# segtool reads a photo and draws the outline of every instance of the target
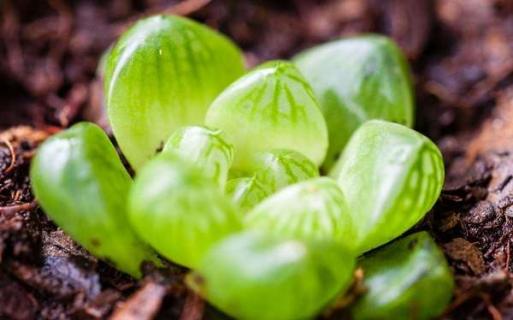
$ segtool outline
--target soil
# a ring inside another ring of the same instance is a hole
[[[267,59],[287,58],[304,48],[345,35],[377,31],[392,36],[405,51],[411,62],[414,75],[417,99],[417,129],[431,137],[441,147],[446,163],[447,173],[446,184],[437,205],[415,229],[429,230],[443,249],[455,273],[457,284],[453,301],[441,318],[448,319],[513,319],[513,261],[511,254],[513,223],[513,120],[513,28],[513,3],[508,0],[290,0],[277,1],[207,0],[166,1],[152,0],[114,0],[110,1],[62,0],[35,1],[25,0],[5,0],[0,3],[2,17],[0,27],[0,205],[0,319],[177,319],[190,320],[224,318],[219,313],[185,288],[182,282],[185,270],[175,267],[159,271],[147,265],[144,280],[134,281],[89,255],[54,225],[39,208],[30,191],[28,168],[36,146],[47,137],[78,121],[85,120],[98,122],[108,129],[103,112],[101,82],[96,71],[99,58],[120,33],[139,17],[160,12],[188,15],[226,33],[243,48],[250,66]],[[324,318],[339,319],[344,312],[327,312]]]

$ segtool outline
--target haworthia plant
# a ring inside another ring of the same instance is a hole
[[[326,177],[321,177],[294,184],[283,189],[265,200],[248,213],[244,220],[246,228],[253,229],[304,240],[327,240],[336,242],[349,249],[354,249],[355,242],[352,218],[349,213],[349,209],[344,195],[334,180]]]
[[[138,234],[161,254],[172,261],[191,268],[195,268],[206,252],[214,243],[241,228],[241,218],[234,206],[213,181],[205,176],[201,170],[175,154],[165,153],[159,155],[146,164],[137,176],[129,198],[129,216],[131,224]]]
[[[105,96],[110,122],[119,145],[132,166],[137,170],[160,149],[171,134],[178,127],[202,123],[208,106],[221,91],[244,72],[242,54],[229,39],[207,27],[185,18],[173,16],[154,16],[138,22],[124,34],[113,48],[107,59],[105,78]]]
[[[231,199],[234,204],[244,213],[248,211],[267,197],[273,193],[273,190],[268,186],[261,182],[255,175],[251,177],[246,177],[236,178],[229,180],[226,186],[226,193]]]
[[[163,152],[166,153],[170,152],[178,155],[190,162],[193,163],[202,170],[207,177],[215,181],[223,191],[227,180],[229,169],[232,163],[233,157],[233,147],[223,139],[221,130],[214,130],[203,127],[195,126],[191,126],[178,129],[172,134],[165,145]]]
[[[251,173],[255,175],[262,183],[275,192],[286,186],[302,181],[319,176],[319,171],[316,165],[306,157],[298,152],[291,150],[285,150],[273,150],[256,154],[251,161],[250,168]]]
[[[189,281],[190,285],[215,306],[237,319],[279,320],[300,319],[308,319],[313,317],[351,283],[354,258],[338,246],[330,242],[312,242],[293,240],[260,233],[246,232],[229,237],[213,247],[205,257],[198,271],[197,282]]]
[[[383,244],[397,237],[417,223],[432,207],[440,194],[444,179],[444,164],[440,151],[428,138],[413,130],[401,125],[380,120],[372,120],[365,123],[355,132],[331,174],[337,180],[348,201],[351,215],[355,224],[360,251],[363,252]]]
[[[399,123],[408,126],[412,126],[414,116],[413,93],[407,61],[398,47],[387,37],[376,35],[369,35],[338,40],[317,46],[298,55],[294,60],[299,69],[311,84],[318,98],[327,122],[329,133],[329,147],[324,166],[326,170],[333,165],[353,132],[365,121],[371,119],[383,119]]]
[[[128,194],[132,181],[120,160],[114,147],[104,132],[98,126],[88,123],[81,123],[52,137],[43,143],[32,163],[30,174],[34,193],[45,213],[75,240],[96,256],[109,262],[121,270],[137,277],[141,275],[140,266],[144,260],[158,262],[153,251],[138,238],[128,223],[126,205]]]
[[[319,176],[319,172],[317,166],[307,158],[301,154],[295,151],[281,149],[258,153],[249,161],[248,170],[244,173],[250,175],[231,179],[225,191],[231,196],[233,202],[237,204],[242,211],[246,212],[267,197],[281,189],[289,185],[312,178]]]
[[[292,63],[281,61],[266,63],[255,69],[239,79],[220,94],[209,108],[205,122],[207,126],[221,129],[226,135],[227,140],[234,144],[235,152],[233,169],[243,171],[249,169],[251,159],[256,153],[278,149],[290,149],[301,153],[318,165],[323,161],[328,145],[328,138],[326,124],[316,99],[310,86]]]
[[[427,232],[419,232],[396,241],[364,257],[360,263],[365,275],[364,279],[365,293],[351,308],[352,319],[361,320],[395,319],[400,320],[416,319],[421,320],[433,319],[439,316],[450,302],[454,285],[453,276],[443,254]]]

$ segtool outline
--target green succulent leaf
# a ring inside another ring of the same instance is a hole
[[[299,239],[316,240],[326,240],[337,242],[347,248],[355,249],[354,234],[352,218],[344,195],[334,180],[326,177],[321,177],[302,182],[286,187],[265,200],[248,213],[244,220],[246,228],[259,230]]]
[[[318,98],[328,126],[329,134],[329,149],[323,166],[326,171],[333,165],[354,131],[365,121],[371,119],[382,119],[399,123],[412,127],[414,114],[413,92],[410,77],[410,73],[407,61],[397,46],[387,37],[376,35],[368,35],[338,40],[317,46],[298,55],[294,60],[296,64],[307,80],[311,83],[315,93]]]
[[[328,145],[328,138],[326,124],[310,86],[301,75],[292,63],[281,61],[263,64],[239,79],[220,94],[208,109],[205,125],[223,130],[228,140],[234,144],[235,153],[233,166],[235,170],[246,171],[250,169],[251,158],[260,152],[276,149],[289,149],[302,153],[314,163],[319,164],[323,161]]]
[[[106,63],[105,84],[105,94],[109,118],[116,138],[123,152],[133,167],[137,170],[161,148],[167,139],[177,128],[188,125],[202,124],[207,108],[217,95],[229,84],[244,73],[242,54],[229,39],[207,27],[185,18],[173,16],[155,16],[144,19],[137,23],[124,34],[113,48]]]
[[[350,284],[355,260],[351,255],[341,251],[340,247],[329,242],[307,242],[279,238],[263,233],[247,232],[229,237],[218,244],[207,254],[198,271],[200,281],[196,283],[192,282],[192,286],[212,304],[228,314],[238,319],[279,320],[306,319],[314,316]]]
[[[242,177],[229,180],[226,186],[226,193],[231,199],[234,204],[244,213],[248,211],[267,197],[273,193],[273,189],[262,183],[258,178],[254,177]]]
[[[319,176],[319,171],[317,166],[305,156],[298,152],[291,150],[271,150],[271,151],[259,153],[254,158],[251,163],[251,173],[255,175],[261,182],[275,192],[289,185],[312,178]]]
[[[241,227],[241,219],[234,206],[213,181],[205,176],[201,170],[176,155],[168,153],[162,153],[147,163],[137,176],[129,197],[129,216],[131,224],[138,234],[142,238],[165,257],[177,263],[194,269],[207,250],[217,241],[233,232],[237,232]]]
[[[397,237],[417,223],[434,205],[442,189],[444,178],[444,164],[440,151],[428,138],[413,130],[401,125],[380,120],[371,120],[362,125],[354,134],[331,174],[338,182],[347,199],[357,235],[360,251],[364,252],[383,244]]]
[[[362,259],[361,264],[365,274],[364,283],[367,292],[351,307],[352,319],[361,320],[395,319],[400,320],[416,319],[421,320],[433,319],[439,316],[450,302],[454,285],[454,280],[450,269],[441,251],[427,232],[419,232],[396,241],[370,254]]]
[[[244,173],[240,173],[242,176],[230,180],[225,191],[239,207],[244,212],[248,211],[263,200],[280,189],[292,184],[315,177],[319,176],[318,167],[307,158],[298,152],[290,150],[270,150],[272,151],[257,153],[251,160],[249,164],[250,170]],[[250,176],[243,176],[248,173]],[[235,172],[231,171],[232,175]]]
[[[225,185],[228,177],[228,173],[233,159],[233,147],[222,138],[222,132],[219,130],[212,130],[204,127],[194,126],[181,128],[174,132],[168,140],[162,152],[166,153],[170,152],[178,155],[202,169],[205,175],[213,180],[224,190]]]
[[[122,271],[137,277],[141,276],[140,265],[144,260],[157,262],[154,252],[139,239],[128,223],[126,204],[132,180],[122,164],[114,147],[102,129],[92,123],[81,123],[55,135],[42,144],[32,162],[30,173],[32,188],[42,208],[49,217],[75,240],[96,256],[109,262]]]

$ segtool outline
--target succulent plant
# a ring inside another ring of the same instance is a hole
[[[231,199],[234,204],[244,213],[248,211],[267,197],[273,193],[272,189],[264,184],[256,177],[252,176],[253,177],[247,177],[235,178],[228,181],[226,188],[226,193]]]
[[[235,151],[233,169],[241,171],[250,170],[251,160],[257,153],[279,149],[286,149],[296,151],[304,155],[318,166],[324,159],[328,145],[328,135],[325,121],[310,86],[292,63],[281,61],[275,61],[263,65],[251,71],[232,84],[217,97],[208,110],[205,122],[207,126],[220,129],[226,134],[226,139],[234,145]]]
[[[338,182],[348,201],[350,215],[353,219],[360,252],[364,252],[383,244],[397,237],[417,223],[432,207],[440,194],[444,179],[444,163],[439,149],[428,138],[413,130],[401,125],[380,120],[372,120],[365,123],[355,132],[331,174]]]
[[[129,197],[129,219],[137,234],[165,257],[174,262],[192,268],[197,267],[199,262],[211,246],[231,233],[239,231],[241,227],[241,218],[233,205],[212,180],[206,177],[200,169],[175,154],[163,153],[153,159],[144,166],[136,178]]]
[[[406,59],[394,42],[385,36],[375,35],[369,35],[346,38],[323,44],[307,50],[295,57],[294,61],[306,79],[310,82],[319,102],[327,123],[329,134],[329,146],[326,158],[323,166],[326,171],[334,164],[354,131],[364,122],[371,119],[381,119],[395,122],[411,127],[414,119],[414,112],[413,93],[408,64]]]
[[[220,187],[223,191],[228,178],[228,174],[233,158],[233,147],[222,138],[222,132],[219,130],[212,130],[204,127],[196,126],[190,126],[188,127],[180,128],[171,135],[163,149],[163,153],[174,153],[180,156],[186,160],[193,163],[201,169],[207,177],[212,178]]]
[[[136,277],[141,276],[140,265],[145,261],[159,263],[153,250],[141,241],[129,225],[126,204],[129,190],[132,184],[132,180],[123,165],[114,147],[102,129],[91,123],[80,123],[51,137],[41,145],[32,163],[30,173],[32,188],[39,203],[49,217],[75,240],[96,256],[107,261],[119,269]]]
[[[319,176],[319,171],[316,165],[306,157],[298,152],[290,150],[272,150],[256,154],[251,162],[250,168],[250,172],[256,176],[262,183],[275,192],[289,185]]]
[[[197,292],[218,308],[237,319],[282,320],[311,318],[320,311],[351,283],[354,259],[350,254],[341,251],[340,247],[329,242],[306,242],[277,237],[263,233],[246,232],[231,236],[214,246],[205,257],[196,274],[189,283]]]
[[[387,319],[407,320],[412,319],[424,320],[436,318],[441,315],[451,299],[454,286],[453,276],[443,254],[429,234],[425,232],[419,232],[395,241],[381,249],[371,253],[363,258],[360,263],[365,275],[363,284],[367,290],[364,294],[351,308],[352,318],[356,320]]]
[[[142,20],[126,31],[113,48],[107,59],[105,77],[105,96],[109,119],[115,136],[124,154],[134,169],[138,169],[161,149],[168,138],[178,127],[202,124],[208,106],[223,89],[244,73],[242,54],[229,39],[209,28],[186,18],[174,16],[154,16]]]
[[[344,195],[334,180],[326,177],[321,177],[302,182],[286,187],[265,200],[248,213],[244,220],[246,228],[262,230],[267,232],[304,240],[327,240],[336,242],[351,250],[356,245],[352,218]]]

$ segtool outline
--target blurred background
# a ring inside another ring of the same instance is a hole
[[[513,192],[509,183],[513,174],[513,13],[513,0],[186,0],[182,1],[160,0],[0,0],[0,53],[0,158],[0,318],[31,319],[37,314],[48,319],[80,318],[97,319],[109,314],[117,302],[135,292],[157,303],[138,310],[143,305],[139,299],[130,302],[140,316],[129,319],[151,319],[155,316],[193,320],[198,303],[181,289],[162,289],[162,280],[147,279],[141,284],[122,277],[106,266],[97,273],[78,269],[73,259],[89,260],[88,255],[72,245],[66,237],[58,232],[35,207],[28,185],[27,169],[35,145],[47,136],[80,120],[91,120],[107,126],[103,114],[101,78],[97,75],[98,62],[103,53],[128,26],[139,18],[158,13],[187,15],[224,32],[243,48],[249,67],[267,59],[287,58],[307,47],[342,36],[372,32],[383,33],[393,38],[405,52],[411,63],[416,91],[417,116],[416,128],[434,139],[443,151],[448,173],[447,182],[441,199],[431,214],[418,228],[428,229],[443,248],[457,276],[455,300],[443,317],[454,319],[513,318],[513,302],[510,254]],[[50,253],[64,258],[44,265],[39,262]]]
[[[378,32],[388,34],[396,40],[413,63],[418,91],[420,108],[447,106],[458,109],[436,108],[437,125],[424,126],[426,113],[417,121],[422,128],[437,136],[453,125],[465,125],[474,115],[466,111],[487,102],[489,90],[482,82],[492,86],[510,72],[512,67],[511,57],[513,25],[513,2],[508,0],[285,0],[278,1],[218,0],[190,0],[182,1],[160,0],[121,0],[103,1],[81,0],[3,0],[0,39],[0,77],[1,91],[0,126],[4,128],[17,124],[65,126],[79,118],[95,118],[102,101],[94,81],[99,56],[136,18],[157,13],[188,15],[224,32],[232,38],[245,50],[248,64],[253,65],[265,59],[286,58],[308,46],[345,35],[367,32]]]

